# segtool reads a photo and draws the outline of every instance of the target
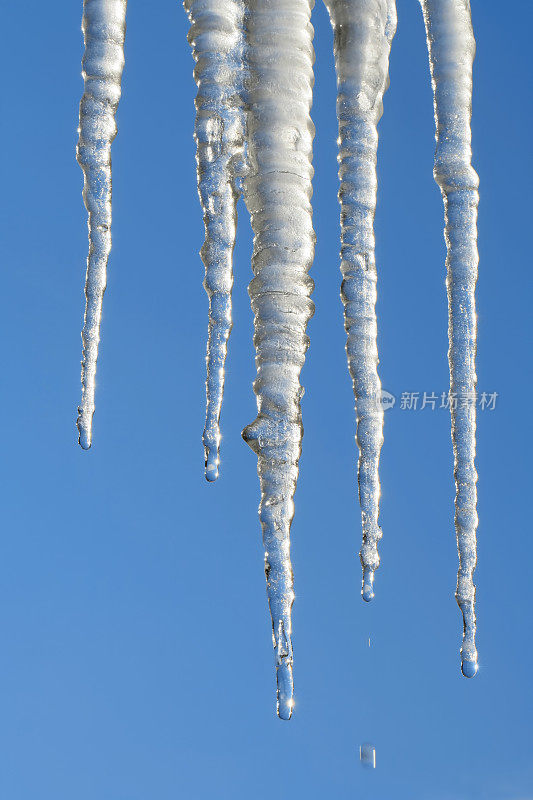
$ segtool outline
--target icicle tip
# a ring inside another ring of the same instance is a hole
[[[207,426],[204,430],[202,439],[204,447],[205,467],[205,477],[208,482],[213,482],[217,480],[219,476],[220,454],[219,448],[220,444],[220,431],[217,424],[215,432]]]
[[[475,677],[478,671],[479,667],[477,660],[466,659],[461,662],[461,669],[463,676],[467,678],[471,678]]]
[[[364,566],[363,571],[362,591],[361,592],[363,600],[368,603],[374,599],[375,595],[373,586],[374,582],[374,571],[372,568]]]
[[[208,450],[210,451],[206,451],[205,464],[205,477],[208,482],[213,482],[217,480],[219,476],[219,460],[218,451]]]
[[[276,674],[277,682],[277,713],[279,718],[287,721],[291,719],[294,703],[293,694],[294,690],[292,664],[284,660],[277,668]]]
[[[92,419],[88,420],[87,417],[87,413],[80,407],[78,407],[77,427],[79,436],[78,437],[78,442],[83,450],[90,450],[92,443]]]

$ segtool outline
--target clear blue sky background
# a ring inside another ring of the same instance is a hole
[[[322,2],[314,11],[316,53],[314,217],[318,240],[314,267],[316,314],[309,326],[311,345],[303,375],[305,436],[293,532],[296,709],[289,725],[276,719],[272,648],[264,582],[255,457],[239,435],[255,413],[252,320],[246,288],[250,278],[251,234],[242,208],[235,262],[234,319],[224,409],[221,479],[211,486],[203,478],[204,355],[207,307],[198,252],[204,232],[195,187],[192,60],[186,40],[187,19],[179,2],[130,3],[119,132],[113,148],[114,192],[113,248],[105,303],[93,449],[85,454],[75,443],[87,235],[81,173],[74,156],[81,81],[81,3],[27,1],[2,9],[1,214],[1,326],[0,749],[0,796],[9,800],[128,800],[316,798],[394,800],[529,800],[533,798],[531,640],[533,546],[530,532],[531,298],[531,205],[530,4],[472,0],[478,51],[475,65],[474,160],[481,177],[478,389],[499,394],[495,411],[479,413],[478,435],[479,507],[478,618],[479,676],[470,682],[459,675],[461,620],[454,598],[457,558],[453,522],[452,455],[447,411],[387,411],[382,465],[382,558],[373,606],[360,600],[360,517],[356,499],[353,397],[346,367],[339,286],[335,95],[331,30]],[[391,392],[447,390],[448,380],[442,203],[432,176],[434,138],[431,94],[421,12],[416,0],[398,0],[399,25],[391,56],[391,84],[380,129],[378,239],[380,351],[383,386]],[[367,740],[377,747],[377,769],[369,773],[359,766],[359,744]]]

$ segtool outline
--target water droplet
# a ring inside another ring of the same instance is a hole
[[[83,450],[89,450],[91,447],[91,436],[90,432],[85,429],[87,428],[81,428],[79,432],[79,437],[78,441]]]
[[[207,454],[205,465],[205,477],[208,482],[213,482],[217,480],[218,476],[218,468],[219,460],[217,451],[209,450]]]
[[[365,567],[363,574],[362,597],[365,602],[370,602],[375,596],[373,588],[374,576],[374,570]]]
[[[360,760],[361,765],[365,767],[365,768],[374,769],[376,768],[376,749],[373,744],[367,743],[362,743],[359,748]]]
[[[277,684],[278,714],[279,718],[285,720],[290,720],[291,718],[294,705],[293,692],[293,685],[292,666],[291,662],[284,659],[281,664],[277,668]]]
[[[461,668],[462,673],[465,677],[470,678],[474,678],[478,671],[478,665],[477,661],[466,659],[462,661]]]

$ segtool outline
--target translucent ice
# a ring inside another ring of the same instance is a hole
[[[254,388],[257,398],[258,416],[243,432],[243,437],[257,454],[261,492],[260,513],[264,544],[268,599],[272,618],[277,677],[278,714],[283,719],[290,719],[293,705],[291,610],[293,599],[293,576],[290,558],[290,528],[294,512],[293,496],[295,492],[303,431],[300,404],[303,391],[298,380],[308,346],[306,325],[314,310],[310,296],[314,283],[307,273],[313,261],[315,238],[312,223],[312,145],[314,129],[310,116],[313,81],[313,29],[310,22],[312,0],[249,0],[246,21],[249,85],[247,94],[248,170],[244,185],[244,197],[251,216],[254,239],[252,262],[254,276],[249,288],[254,317],[254,338],[257,372]]]
[[[253,312],[257,375],[254,385],[258,411],[256,419],[243,430],[243,437],[257,455],[261,497],[259,509],[265,554],[265,568],[276,664],[278,715],[289,720],[293,707],[293,665],[291,609],[294,598],[290,535],[302,439],[300,374],[308,347],[307,324],[313,313],[311,268],[315,242],[311,211],[313,125],[311,118],[314,55],[311,16],[314,0],[183,0],[190,22],[189,41],[195,58],[197,175],[206,236],[201,249],[209,307],[206,422],[203,436],[207,480],[218,477],[221,409],[227,346],[231,328],[232,262],[236,231],[236,204],[242,189],[254,233],[250,295]],[[362,518],[363,599],[374,597],[374,573],[379,564],[379,462],[383,436],[383,401],[393,397],[382,392],[378,371],[374,218],[377,198],[377,127],[383,111],[383,97],[388,85],[389,54],[396,27],[396,0],[325,0],[333,27],[336,72],[341,220],[341,269],[347,358],[356,400],[359,496]],[[474,570],[476,565],[475,393],[477,241],[478,178],[471,164],[471,131],[472,67],[475,50],[469,0],[420,0],[425,20],[434,98],[437,143],[434,174],[444,199],[449,324],[452,431],[456,480],[455,521],[460,562],[456,596],[463,615],[462,672],[469,678],[477,673]],[[111,242],[111,145],[116,133],[115,116],[121,92],[127,0],[83,0],[83,28],[85,46],[77,157],[84,174],[83,196],[88,213],[89,242],[82,362],[82,397],[78,412],[79,443],[87,450],[91,445],[97,356],[102,307]],[[375,747],[363,744],[360,759],[375,766]]]
[[[86,305],[82,336],[83,346],[82,369],[82,397],[78,412],[79,443],[85,449],[90,448],[92,439],[92,421],[94,410],[95,381],[103,297],[106,285],[107,262],[111,247],[111,144],[116,134],[115,116],[121,92],[121,79],[124,62],[124,46],[127,0],[84,0],[82,27],[85,45],[82,67],[84,90],[80,106],[79,139],[77,149],[77,159],[84,173],[83,197],[88,213],[89,249],[85,289]]]
[[[461,654],[463,675],[473,677],[477,671],[474,571],[477,558],[476,549],[477,503],[475,457],[476,407],[475,401],[476,379],[475,363],[476,349],[476,334],[475,289],[478,267],[477,233],[478,177],[471,164],[471,133],[472,71],[475,48],[469,0],[421,0],[426,29],[433,89],[436,127],[435,179],[441,189],[445,211],[445,237],[447,248],[447,285],[449,312],[449,357],[451,388],[452,437],[455,463],[454,472],[456,485],[455,522],[460,564],[458,573],[456,597],[463,615],[464,628]]]
[[[391,44],[396,28],[396,9],[394,0],[325,0],[334,30],[334,50],[337,79],[337,113],[339,124],[339,165],[341,216],[341,248],[342,296],[347,337],[346,349],[356,402],[357,424],[359,498],[362,516],[363,543],[360,556],[363,569],[362,596],[368,602],[374,597],[374,572],[379,565],[378,542],[382,535],[378,520],[380,495],[379,460],[383,437],[383,410],[381,402],[381,384],[378,375],[377,325],[375,309],[377,276],[375,254],[374,220],[377,190],[376,164],[378,140],[377,125],[383,113],[383,95],[389,84],[388,69]]]
[[[199,194],[204,216],[205,238],[201,253],[205,268],[204,286],[209,298],[206,395],[206,419],[203,437],[207,480],[212,481],[218,477],[220,432],[219,423],[223,395],[227,344],[232,325],[231,308],[231,292],[233,281],[232,260],[236,231],[236,205],[239,194],[237,180],[241,172],[244,141],[244,116],[242,98],[244,68],[243,55],[243,36],[244,2],[240,0],[185,0],[184,4],[191,23],[188,39],[196,62],[194,76],[197,84],[195,138],[197,146],[197,169]]]

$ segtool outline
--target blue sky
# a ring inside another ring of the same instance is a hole
[[[360,523],[356,495],[353,397],[346,367],[339,286],[335,95],[331,29],[322,3],[314,11],[316,53],[314,221],[318,239],[314,268],[316,314],[309,326],[311,345],[302,377],[305,436],[292,535],[296,709],[290,724],[275,719],[275,682],[263,570],[255,457],[239,436],[255,413],[252,320],[249,302],[251,236],[247,215],[241,207],[235,262],[234,318],[224,407],[221,479],[211,486],[203,478],[204,355],[207,306],[198,254],[204,232],[195,189],[192,60],[186,40],[187,18],[178,2],[130,3],[119,132],[113,148],[114,196],[113,245],[104,310],[93,449],[84,454],[75,442],[87,236],[81,172],[74,158],[82,51],[80,3],[28,1],[3,10],[2,173],[1,299],[2,417],[0,579],[0,795],[11,800],[156,800],[278,797],[394,800],[530,800],[533,795],[531,662],[532,544],[526,512],[530,495],[530,263],[531,107],[525,95],[532,78],[528,52],[533,13],[526,3],[507,15],[495,1],[472,0],[477,43],[473,132],[475,165],[481,177],[478,387],[498,394],[496,409],[479,413],[478,677],[470,682],[459,675],[461,620],[454,598],[457,558],[453,524],[452,456],[447,411],[387,411],[382,462],[382,564],[376,578],[376,600],[368,607],[360,600]],[[381,372],[384,388],[393,393],[448,390],[442,203],[431,173],[434,142],[431,94],[421,12],[415,0],[398,0],[399,25],[391,56],[391,83],[380,128],[379,204],[376,218]],[[374,743],[378,767],[368,772],[359,766],[359,744]]]

